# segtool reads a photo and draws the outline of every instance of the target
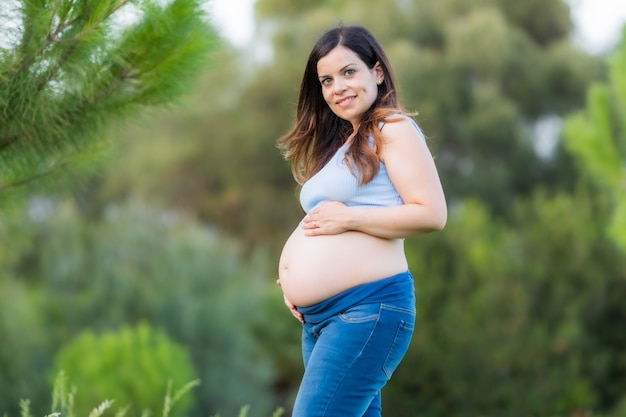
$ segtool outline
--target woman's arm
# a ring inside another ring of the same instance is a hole
[[[327,202],[322,204],[308,214],[302,224],[306,234],[312,236],[326,234],[337,234],[350,230],[354,230],[384,238],[401,238],[441,230],[445,225],[447,218],[447,209],[443,189],[431,153],[418,132],[409,120],[391,123],[387,123],[382,130],[384,142],[380,158],[385,164],[390,179],[404,202],[404,205],[389,207],[349,207],[339,202]]]

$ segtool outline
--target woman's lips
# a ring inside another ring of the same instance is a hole
[[[353,96],[349,97],[347,97],[340,100],[336,102],[337,105],[341,107],[345,107],[350,105],[354,100],[356,98]]]

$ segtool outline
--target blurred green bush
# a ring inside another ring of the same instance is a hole
[[[154,329],[148,324],[144,322],[133,327],[124,325],[120,330],[97,334],[89,330],[84,331],[59,351],[55,358],[54,375],[65,371],[72,382],[85,389],[74,399],[74,410],[77,415],[88,415],[94,406],[105,399],[113,400],[121,407],[131,405],[135,415],[148,409],[151,415],[158,415],[163,409],[163,399],[168,391],[168,381],[175,387],[181,387],[196,376],[187,351],[183,346],[171,340],[164,332]],[[187,415],[192,405],[192,396],[185,396],[169,414],[174,417]]]

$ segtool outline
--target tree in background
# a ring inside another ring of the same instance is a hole
[[[2,27],[2,40],[0,44],[0,208],[27,190],[49,191],[49,187],[75,181],[98,167],[107,146],[104,131],[124,119],[139,115],[150,108],[170,103],[183,92],[196,72],[205,67],[208,54],[214,47],[215,37],[202,11],[200,0],[172,0],[166,3],[150,0],[135,1],[127,0],[4,0],[0,6],[0,23]]]
[[[626,252],[626,27],[622,40],[609,62],[609,81],[595,84],[588,89],[586,111],[567,117],[565,124],[565,133],[566,145],[595,183],[604,190],[611,200],[613,216],[609,231],[610,237]]]

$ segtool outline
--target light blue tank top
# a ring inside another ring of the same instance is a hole
[[[324,201],[339,201],[349,206],[395,206],[402,205],[403,201],[388,176],[385,164],[380,162],[378,174],[366,185],[359,185],[359,179],[352,174],[346,162],[346,152],[349,145],[345,143],[320,171],[303,184],[300,194],[300,203],[305,212],[308,212]],[[416,128],[421,138],[425,141],[422,131],[413,119],[407,117]],[[370,137],[370,146],[374,138]]]

